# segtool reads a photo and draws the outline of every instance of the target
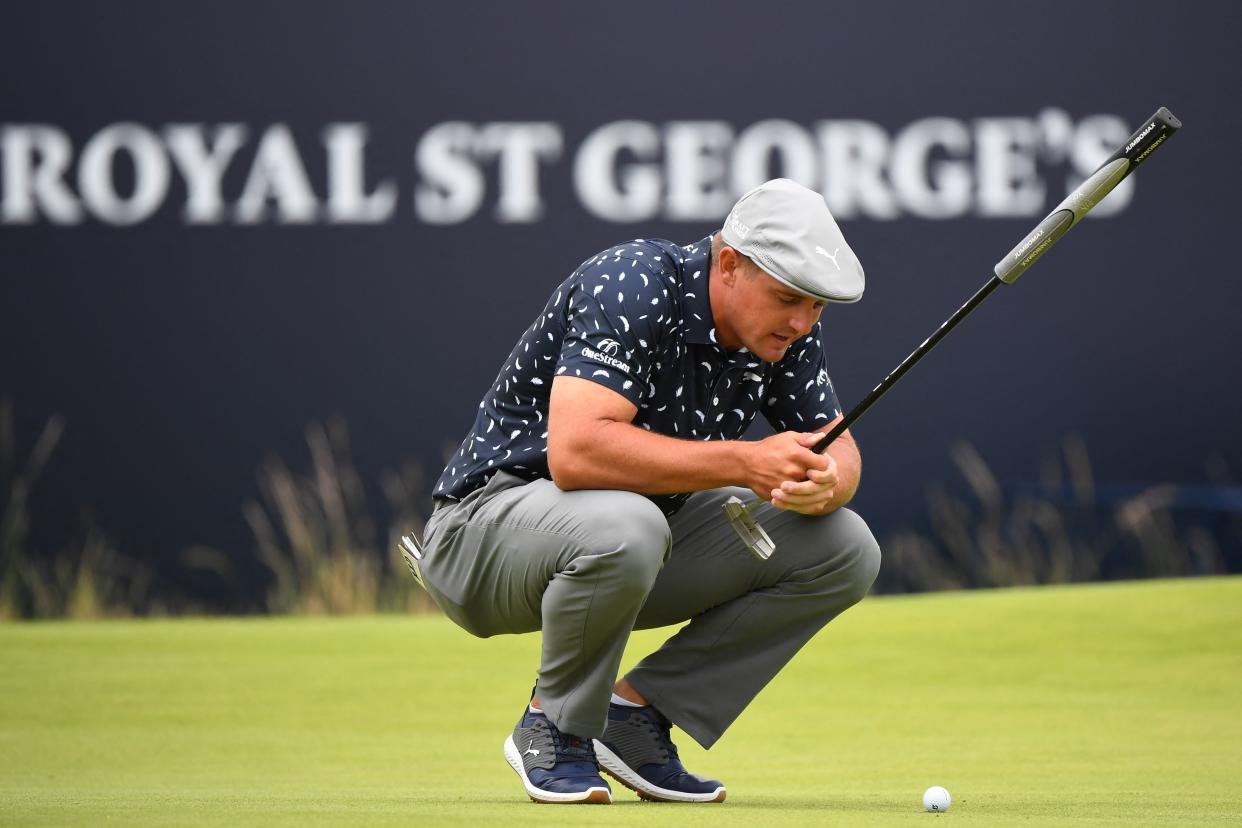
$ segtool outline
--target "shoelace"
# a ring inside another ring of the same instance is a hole
[[[673,761],[680,761],[677,747],[671,740],[671,721],[664,716],[659,711],[652,709],[649,715],[642,716],[648,730],[654,735],[658,742]]]
[[[556,762],[588,762],[598,768],[598,762],[591,741],[563,734],[556,730],[552,730]]]

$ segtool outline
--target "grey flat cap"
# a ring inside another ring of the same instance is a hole
[[[772,179],[744,194],[731,210],[721,231],[723,242],[749,257],[768,274],[798,291],[829,302],[852,303],[862,298],[865,283],[863,269],[857,257],[847,243],[821,195],[789,179]]]

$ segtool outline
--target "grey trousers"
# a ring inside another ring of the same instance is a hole
[[[560,730],[583,737],[602,736],[612,689],[630,631],[691,621],[625,676],[646,699],[705,748],[712,746],[755,696],[817,631],[864,596],[878,573],[881,551],[863,520],[848,508],[817,518],[762,506],[757,514],[778,548],[766,563],[749,553],[721,512],[729,495],[750,496],[747,490],[728,488],[698,492],[670,519],[646,497],[625,491],[597,490],[563,491],[547,480],[530,483],[501,471],[485,486],[458,502],[438,507],[427,524],[421,569],[428,591],[450,619],[477,637],[542,630],[542,651],[536,688],[544,711]]]

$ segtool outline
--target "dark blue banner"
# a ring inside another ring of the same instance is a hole
[[[968,440],[1007,492],[1036,484],[1068,434],[1082,439],[1094,481],[1131,493],[1159,483],[1230,486],[1242,465],[1237,314],[1242,294],[1232,261],[1242,175],[1232,153],[1241,128],[1236,3],[1053,3],[1032,8],[960,1],[941,3],[630,3],[616,13],[577,3],[88,5],[33,4],[3,11],[0,108],[0,394],[16,404],[16,444],[29,445],[50,415],[63,414],[66,432],[31,504],[35,532],[49,549],[73,536],[85,510],[132,556],[159,562],[195,544],[219,548],[245,570],[255,543],[242,511],[265,457],[305,463],[304,426],[339,414],[350,426],[353,457],[377,502],[382,471],[419,460],[428,490],[506,354],[558,283],[580,262],[611,243],[640,236],[691,242],[716,229],[737,196],[765,178],[786,175],[822,192],[868,273],[865,299],[823,314],[832,381],[848,409],[992,275],[991,267],[1161,104],[1186,127],[1015,285],[1005,287],[855,427],[866,469],[856,505],[881,535],[925,525],[928,483],[962,479],[950,447]]]

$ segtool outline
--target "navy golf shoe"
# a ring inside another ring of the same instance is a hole
[[[563,733],[542,713],[531,712],[528,708],[504,744],[504,752],[507,761],[519,775],[530,798],[537,803],[560,804],[608,804],[612,802],[610,786],[602,777],[591,740]]]
[[[602,769],[644,799],[665,802],[724,802],[727,788],[720,782],[688,773],[679,759],[677,748],[670,739],[671,722],[652,706],[632,707],[610,704],[607,725],[603,739],[595,741],[595,751]]]

